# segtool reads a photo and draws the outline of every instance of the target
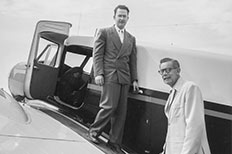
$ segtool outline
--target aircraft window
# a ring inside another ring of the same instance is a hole
[[[90,73],[91,71],[93,62],[92,57],[88,60],[88,61],[85,67],[84,66],[84,71]]]
[[[69,52],[66,53],[65,61],[64,63],[70,67],[80,67],[81,65],[84,61],[86,57],[86,55],[82,55]],[[89,73],[91,72],[92,62],[92,58],[90,58],[86,64],[83,69],[84,71]]]
[[[59,44],[56,44],[50,41],[46,40],[42,38],[40,38],[38,49],[38,54],[36,55],[38,55],[37,59],[38,63],[46,65],[53,67],[58,67],[57,59],[59,46],[57,45]]]

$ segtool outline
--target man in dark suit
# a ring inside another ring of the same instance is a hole
[[[111,129],[110,129],[108,145],[110,145],[113,149],[117,151],[121,151],[121,148],[120,148],[122,140],[127,109],[127,97],[130,85],[132,84],[134,92],[139,90],[137,75],[137,54],[135,37],[130,34],[125,30],[125,26],[129,18],[129,10],[125,5],[120,5],[115,8],[113,17],[116,23],[111,27],[100,29],[97,33],[94,44],[93,53],[93,61],[94,75],[96,84],[102,86],[102,90],[100,104],[100,110],[97,115],[94,122],[91,126],[89,132],[89,137],[94,143],[98,143],[98,138],[102,131],[109,121],[111,122]]]

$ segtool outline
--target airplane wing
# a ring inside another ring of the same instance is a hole
[[[0,154],[21,154],[25,153],[42,154],[71,154],[75,153],[88,154],[100,154],[105,153],[80,135],[71,129],[55,119],[41,111],[37,110],[36,108],[32,108],[29,104],[20,104],[13,99],[8,93],[1,89],[0,92],[0,107],[1,111],[5,110],[7,112],[0,112]],[[36,103],[39,104],[39,102]]]

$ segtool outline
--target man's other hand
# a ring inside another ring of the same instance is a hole
[[[95,77],[95,83],[98,85],[102,86],[104,83],[104,79],[103,75],[99,75]]]

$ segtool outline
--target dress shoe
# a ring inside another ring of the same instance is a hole
[[[99,144],[100,143],[98,137],[94,136],[92,133],[88,133],[88,137],[90,141],[96,144]]]

